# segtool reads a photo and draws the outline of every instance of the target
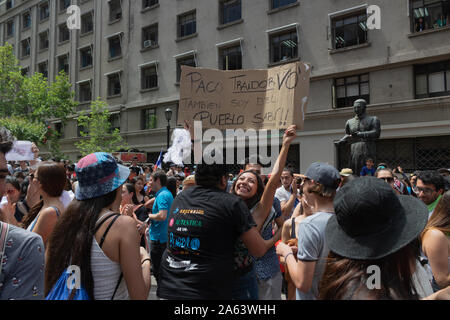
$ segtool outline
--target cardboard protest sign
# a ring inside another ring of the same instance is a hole
[[[202,68],[183,66],[180,81],[180,101],[178,117],[178,124],[183,125],[185,120],[193,121],[202,121],[203,128],[232,129],[242,128],[247,129],[284,129],[295,123],[300,131],[303,127],[309,92],[310,66],[302,62],[296,62],[265,70],[242,70],[224,71]]]
[[[13,145],[13,147],[10,152],[6,153],[5,157],[7,161],[23,161],[32,160],[34,159],[34,155],[32,151],[32,142],[26,141],[15,141]]]

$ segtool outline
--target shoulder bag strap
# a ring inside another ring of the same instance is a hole
[[[6,223],[0,221],[0,276],[2,272],[2,267],[3,263],[2,262],[6,244],[6,241],[9,229],[9,225]]]

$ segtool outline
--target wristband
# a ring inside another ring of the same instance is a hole
[[[151,262],[151,259],[149,258],[144,259],[141,263],[142,266],[144,264],[144,262],[149,261]]]
[[[284,258],[286,263],[287,263],[287,258],[289,255],[293,255],[293,253],[291,252],[287,254]]]

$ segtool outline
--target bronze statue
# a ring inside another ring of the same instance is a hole
[[[345,127],[346,135],[340,140],[335,143],[338,145],[345,143],[351,143],[351,154],[349,166],[355,174],[359,175],[368,158],[376,159],[376,145],[375,141],[380,137],[381,130],[380,125],[380,120],[375,116],[368,116],[366,113],[366,101],[363,99],[359,99],[354,102],[354,111],[356,115],[354,118],[348,120]]]

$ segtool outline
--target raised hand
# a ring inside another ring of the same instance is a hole
[[[290,144],[297,136],[297,130],[296,132],[297,126],[295,125],[290,125],[286,130],[283,136],[283,144]]]

